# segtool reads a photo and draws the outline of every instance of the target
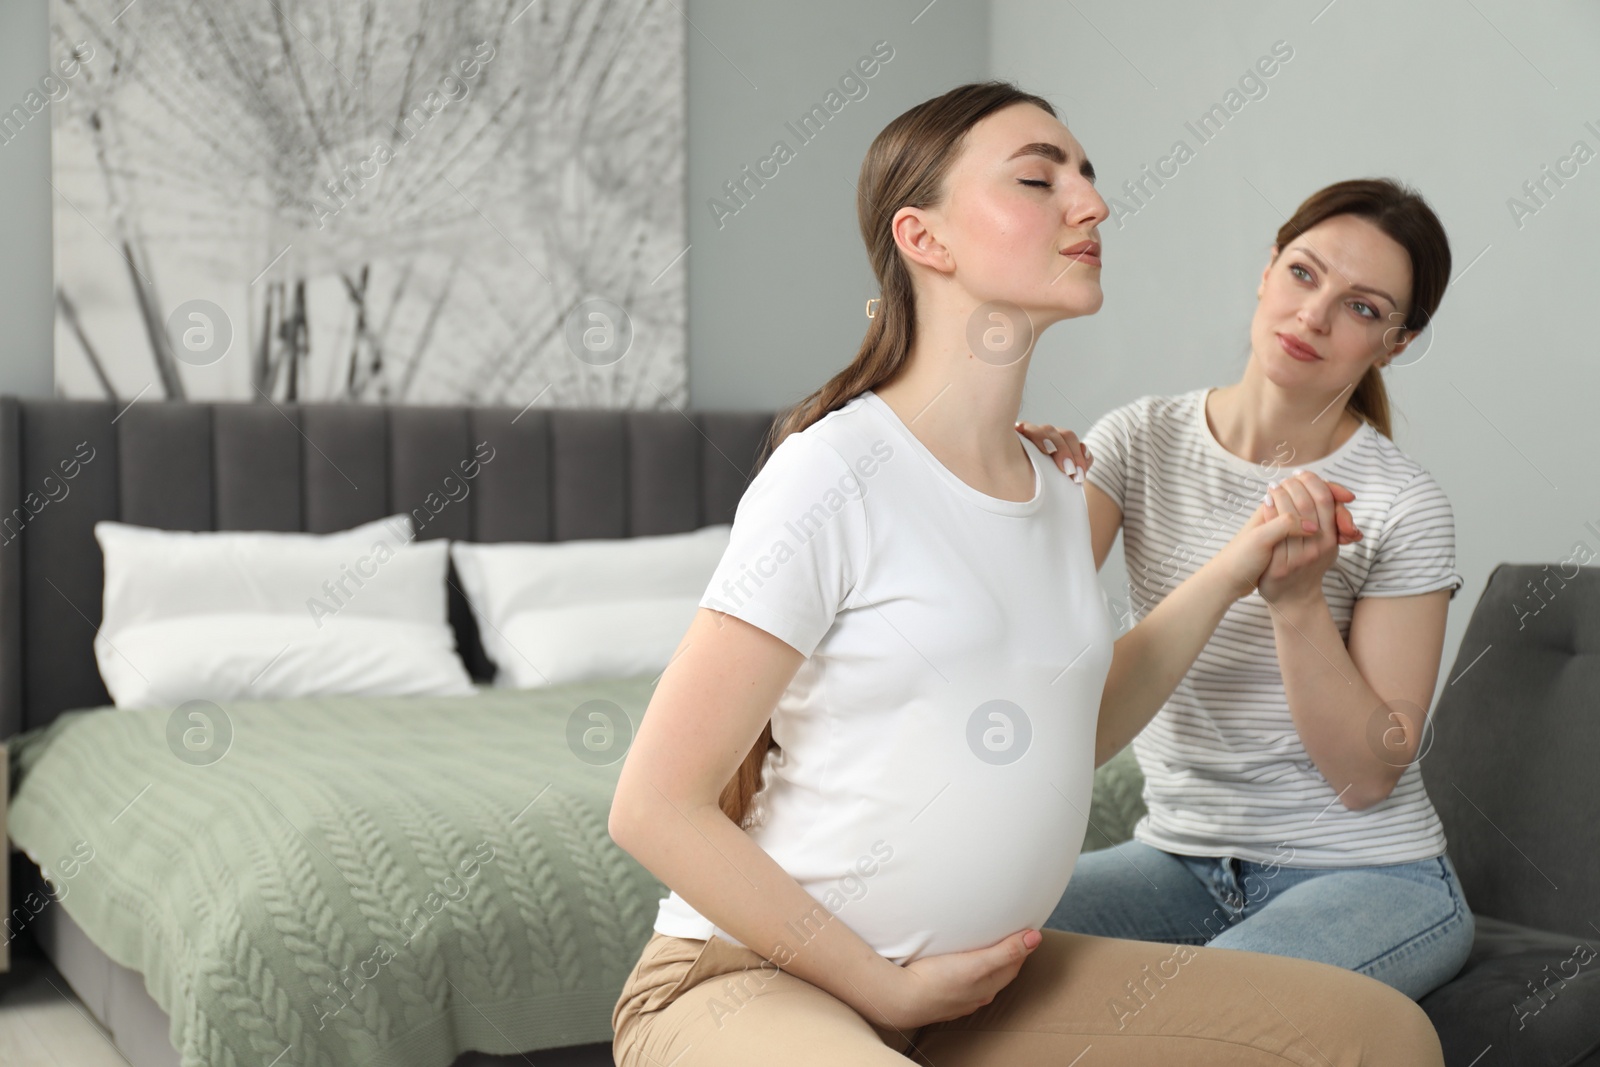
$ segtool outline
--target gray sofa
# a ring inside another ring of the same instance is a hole
[[[1600,792],[1595,769],[1600,763],[1600,568],[1502,564],[1493,572],[1477,604],[1420,748],[1423,779],[1446,830],[1447,848],[1476,921],[1472,954],[1454,979],[1420,1000],[1440,1035],[1448,1067],[1600,1067]],[[1099,769],[1086,851],[1126,841],[1143,810],[1139,767],[1128,747]]]
[[[1450,1067],[1571,1067],[1600,1064],[1600,783],[1600,567],[1502,564],[1492,573],[1464,635],[1449,681],[1434,712],[1437,733],[1422,760],[1423,778],[1445,828],[1449,852],[1479,925],[1473,953],[1456,978],[1420,1002],[1438,1028]]]

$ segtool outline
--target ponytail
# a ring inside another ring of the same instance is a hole
[[[1392,438],[1392,429],[1390,405],[1386,387],[1380,367],[1374,365],[1368,369],[1356,386],[1347,403],[1346,409],[1363,421],[1372,425],[1379,433]]]
[[[943,202],[945,178],[959,155],[966,133],[986,115],[1015,104],[1031,104],[1056,117],[1056,110],[1043,98],[1024,92],[1006,81],[965,84],[908,110],[889,123],[874,139],[861,166],[856,205],[858,222],[881,294],[860,348],[849,365],[774,421],[757,466],[790,434],[804,430],[859,395],[891,381],[906,365],[916,337],[916,295],[910,271],[901,255],[892,230],[893,218],[901,207],[931,208]],[[781,749],[773,739],[770,721],[720,795],[719,808],[737,825],[744,827],[752,816],[752,802],[761,785],[765,761],[771,749]]]

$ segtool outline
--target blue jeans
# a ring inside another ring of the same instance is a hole
[[[1198,857],[1169,853],[1134,839],[1111,848],[1081,854],[1069,885],[1044,926],[1049,929],[1144,941],[1232,948],[1324,962],[1368,975],[1417,999],[1451,979],[1466,961],[1474,938],[1474,922],[1447,855],[1406,863],[1328,869],[1263,864],[1231,857]]]

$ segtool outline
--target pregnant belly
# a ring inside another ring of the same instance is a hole
[[[901,813],[873,812],[851,829],[850,843],[819,864],[816,838],[808,845],[808,858],[787,862],[781,848],[768,848],[826,910],[845,923],[881,955],[900,965],[923,956],[985,947],[1027,927],[1039,928],[1051,913],[1071,877],[1084,837],[1092,789],[1092,774],[1074,785],[1062,780],[993,781],[980,774],[945,787],[930,804]],[[792,936],[804,941],[810,928],[802,921],[789,923]],[[863,865],[860,856],[876,857]]]

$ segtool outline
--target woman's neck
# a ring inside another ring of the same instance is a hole
[[[1002,367],[980,360],[969,352],[963,339],[959,347],[919,342],[900,373],[874,390],[922,444],[955,475],[980,492],[1006,500],[1028,500],[1034,496],[1034,470],[1015,427],[1031,352]]]
[[[1205,414],[1213,435],[1225,450],[1254,463],[1275,462],[1291,466],[1318,461],[1339,448],[1360,428],[1361,420],[1346,410],[1350,386],[1335,395],[1290,392],[1247,370],[1240,382],[1212,390],[1207,398]]]

